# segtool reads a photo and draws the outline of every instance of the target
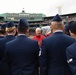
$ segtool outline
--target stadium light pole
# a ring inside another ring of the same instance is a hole
[[[58,14],[61,15],[62,15],[62,11],[61,8],[62,10],[62,5],[58,4],[56,7],[58,11]]]

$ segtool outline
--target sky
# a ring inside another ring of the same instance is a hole
[[[46,15],[47,16],[53,16],[57,14],[58,12],[58,6],[62,7],[61,8],[61,14],[67,14],[72,13],[76,13],[76,0],[0,0],[0,14],[5,13],[20,13],[24,7],[25,12],[28,13],[42,13]]]

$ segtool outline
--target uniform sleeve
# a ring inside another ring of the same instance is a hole
[[[11,64],[10,60],[9,49],[8,45],[6,43],[5,54],[5,58],[10,69],[10,62]]]
[[[73,55],[70,51],[70,49],[68,47],[66,50],[67,62],[73,74],[74,75],[76,75],[76,60]]]
[[[45,44],[43,40],[42,41],[42,45],[41,50],[42,48],[41,52],[40,61],[40,74],[43,75],[47,75],[47,64],[48,62],[47,57],[48,59],[47,54],[47,49]]]
[[[1,59],[5,57],[5,45],[3,48],[3,46],[0,41],[0,60],[3,60]]]

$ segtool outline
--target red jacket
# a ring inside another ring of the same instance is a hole
[[[34,35],[33,40],[37,40],[40,47],[42,44],[42,39],[44,39],[46,37],[42,35],[40,36],[35,36]]]

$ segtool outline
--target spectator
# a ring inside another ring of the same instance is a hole
[[[73,74],[74,75],[76,75],[76,42],[70,46],[66,49],[67,61]],[[76,21],[72,22],[72,24],[70,26],[70,30],[69,28],[70,34],[76,41]]]
[[[41,28],[36,28],[35,32],[36,34],[33,38],[33,39],[38,41],[39,46],[43,45],[42,44],[42,39],[44,39],[46,37],[42,35],[42,31]]]

